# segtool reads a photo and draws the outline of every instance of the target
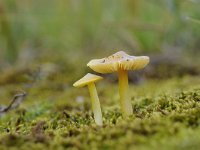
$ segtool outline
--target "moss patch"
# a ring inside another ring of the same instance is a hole
[[[158,149],[197,149],[200,145],[200,85],[200,79],[196,77],[172,78],[164,81],[160,80],[152,80],[136,86],[130,84],[130,91],[134,112],[134,116],[124,119],[122,118],[118,103],[117,84],[110,84],[104,81],[96,86],[97,88],[102,105],[103,113],[104,126],[100,127],[96,126],[93,119],[90,107],[89,95],[87,89],[77,89],[62,83],[58,82],[62,88],[57,88],[56,80],[49,84],[56,88],[50,88],[45,85],[50,81],[39,82],[28,91],[28,95],[26,101],[16,110],[10,112],[2,117],[0,121],[0,149],[14,148],[27,149],[64,149],[68,148],[73,149]],[[14,87],[18,87],[20,84],[1,87],[3,90],[10,91]],[[9,92],[4,92],[3,97],[7,96]],[[25,87],[24,83],[19,86]]]

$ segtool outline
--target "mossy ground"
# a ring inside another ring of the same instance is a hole
[[[182,149],[198,149],[200,145],[200,79],[199,77],[186,76],[181,78],[173,78],[165,80],[147,80],[143,83],[139,85],[130,84],[130,93],[134,111],[134,115],[128,118],[122,118],[119,107],[118,96],[118,88],[116,83],[110,83],[105,80],[97,84],[97,88],[102,106],[104,124],[102,128],[95,125],[90,107],[90,103],[89,94],[87,88],[83,88],[79,89],[73,88],[71,84],[67,84],[63,78],[58,78],[64,80],[47,80],[36,82],[29,88],[26,100],[22,103],[18,109],[12,111],[0,118],[0,149],[65,149],[135,149]],[[10,101],[3,101],[11,97],[13,89],[26,88],[28,84],[24,83],[10,84],[1,86],[1,102],[5,104]]]

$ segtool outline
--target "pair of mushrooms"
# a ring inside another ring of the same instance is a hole
[[[128,95],[129,95],[128,88],[128,70],[138,70],[144,68],[149,62],[149,57],[145,56],[131,56],[122,51],[120,51],[110,56],[100,59],[95,59],[90,61],[87,65],[89,67],[93,70],[99,73],[104,74],[108,73],[117,72],[118,74],[119,82],[119,86],[120,104],[123,116],[129,116],[133,114],[133,111],[131,101]],[[87,85],[88,86],[91,98],[92,108],[94,115],[94,117],[96,124],[101,126],[103,125],[101,108],[95,85],[94,83],[98,81],[103,79],[102,77],[89,73],[82,78],[73,84],[74,87],[82,87]]]

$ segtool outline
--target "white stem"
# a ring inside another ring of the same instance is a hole
[[[92,109],[94,114],[94,118],[97,125],[102,126],[103,124],[102,118],[102,114],[100,104],[99,98],[98,97],[96,88],[94,83],[90,83],[89,85],[88,83],[88,88],[90,93],[91,99]]]
[[[118,72],[119,80],[119,89],[120,99],[120,103],[122,111],[123,116],[129,116],[133,114],[133,111],[131,101],[129,97],[129,93],[128,88],[129,90],[128,81],[128,75],[127,71],[123,70],[119,70]]]

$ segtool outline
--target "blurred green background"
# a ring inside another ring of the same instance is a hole
[[[200,0],[0,0],[0,112],[12,103],[12,98],[17,92],[26,91],[27,97],[18,108],[14,111],[0,113],[5,115],[0,118],[0,149],[85,149],[122,149],[130,146],[130,149],[188,149],[199,149],[200,145],[200,60]],[[122,50],[131,55],[146,55],[150,57],[150,63],[143,71],[129,71],[130,90],[129,92],[133,106],[134,116],[122,120],[119,105],[117,73],[107,75],[102,82],[98,83],[97,88],[101,102],[104,121],[105,126],[101,128],[95,127],[90,106],[88,88],[78,89],[72,87],[73,83],[89,72],[94,73],[85,65],[92,59],[105,57]]]
[[[200,17],[200,0],[108,0],[44,0],[40,1],[30,0],[0,0],[0,67],[1,69],[11,65],[31,64],[38,60],[55,62],[60,60],[76,65],[88,62],[90,59],[106,56],[122,49],[130,54],[138,55],[143,54],[149,55],[166,54],[170,56],[180,56],[184,58],[191,57],[199,55],[200,39],[200,25],[199,21]]]

